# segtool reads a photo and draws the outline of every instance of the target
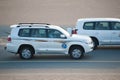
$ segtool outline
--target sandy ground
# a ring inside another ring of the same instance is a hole
[[[42,22],[54,24],[61,25],[75,25],[76,22],[78,18],[99,17],[113,17],[120,18],[120,0],[86,0],[0,0],[0,24],[11,25],[9,24],[14,24],[22,22]]]
[[[116,80],[120,79],[120,74],[119,70],[115,69],[117,70],[113,69],[115,70],[100,70],[96,69],[98,70],[94,69],[35,69],[19,70],[11,69],[13,70],[6,69],[8,70],[4,70],[3,74],[1,69],[0,72],[0,80]]]

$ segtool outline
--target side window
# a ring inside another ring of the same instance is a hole
[[[62,33],[60,31],[52,29],[49,29],[48,32],[48,38],[62,38],[60,36]]]
[[[30,37],[30,29],[24,28],[26,29],[20,29],[19,34],[17,34],[21,37]]]
[[[95,29],[96,30],[110,30],[109,22],[96,22]]]
[[[38,37],[38,29],[31,29],[31,37]]]
[[[120,22],[112,22],[112,30],[120,30]]]
[[[47,29],[40,29],[36,28],[38,29],[30,28],[32,29],[25,28],[24,29],[20,29],[19,34],[17,34],[21,37],[31,37],[42,38],[46,38],[47,37],[46,30]]]
[[[31,29],[31,37],[44,38],[46,38],[47,34],[46,36],[46,29]]]
[[[94,22],[86,22],[83,27],[83,29],[88,30],[93,30],[94,28]]]
[[[44,38],[48,37],[47,36],[46,29],[39,29],[39,34],[38,32],[39,36],[39,37]]]

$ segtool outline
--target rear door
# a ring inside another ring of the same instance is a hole
[[[111,33],[110,22],[104,21],[98,21],[100,22],[96,22],[95,27],[95,34],[97,37],[101,45],[109,45],[112,37],[111,35],[113,35]]]
[[[47,30],[44,28],[32,28],[31,31],[31,36],[32,40],[31,44],[35,46],[36,51],[39,53],[46,53],[48,50],[48,43],[47,34]]]

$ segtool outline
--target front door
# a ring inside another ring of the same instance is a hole
[[[62,35],[64,34],[59,31],[54,29],[48,29],[48,43],[49,41],[48,47],[49,47],[48,51],[52,53],[64,53],[66,48],[66,43],[65,45],[66,38],[61,38],[61,34]]]

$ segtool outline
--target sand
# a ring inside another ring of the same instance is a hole
[[[54,24],[59,25],[75,25],[77,20],[77,19],[81,18],[102,17],[113,17],[120,18],[120,0],[0,0],[0,24],[6,25],[17,24],[15,23],[26,22],[42,22]]]
[[[11,69],[8,69],[4,70],[3,74],[1,69],[0,78],[0,80],[116,80],[120,79],[120,75],[119,70],[115,69],[113,70],[106,70],[102,69],[104,70],[98,69],[30,69],[18,70],[14,69],[10,70]]]

